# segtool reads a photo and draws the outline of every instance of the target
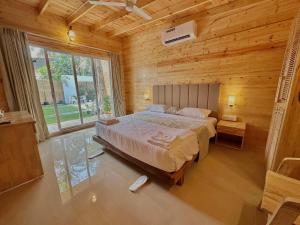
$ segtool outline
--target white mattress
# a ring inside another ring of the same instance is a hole
[[[168,127],[135,119],[131,115],[119,118],[120,122],[114,125],[108,126],[98,123],[96,124],[97,130],[97,135],[125,153],[135,158],[159,169],[169,172],[174,172],[180,169],[185,162],[191,160],[193,156],[199,152],[197,137],[196,133],[186,129],[180,129]],[[180,138],[177,145],[168,150],[149,143],[147,141],[151,136],[155,135],[159,131],[168,134],[176,135]]]

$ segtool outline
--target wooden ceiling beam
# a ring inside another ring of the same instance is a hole
[[[102,20],[100,20],[94,24],[90,26],[90,30],[91,32],[95,32],[98,31],[111,24],[115,21],[124,16],[128,14],[128,12],[124,10],[125,11],[117,12],[113,13],[113,14],[106,18]]]
[[[143,20],[139,20],[133,23],[126,26],[119,30],[112,33],[111,36],[118,36],[125,33],[139,28],[143,26],[148,25],[157,21],[164,19],[186,11],[206,4],[212,4],[211,0],[186,0],[176,4],[174,4],[159,11],[151,15],[152,16],[152,20],[148,21]]]
[[[154,1],[155,0],[138,0],[136,4],[137,7],[141,8],[145,7]]]
[[[117,20],[129,14],[126,10],[120,12],[114,13],[114,14],[110,16],[106,19],[99,21],[90,27],[90,29],[93,33],[94,32],[98,31],[112,24]],[[144,8],[156,0],[138,0],[137,2],[137,6],[140,8]]]
[[[39,3],[38,8],[38,14],[41,15],[45,12],[48,6],[49,6],[50,0],[43,0]]]
[[[215,7],[205,12],[210,14],[214,12],[217,13],[221,13],[227,11],[233,10],[238,8],[252,6],[258,4],[266,0],[229,0],[225,1],[219,0],[186,0],[179,3],[180,4],[175,4],[169,7],[167,7],[153,14],[152,15],[153,20],[147,21],[140,20],[123,27],[119,30],[110,33],[111,37],[119,36],[125,33],[133,31],[144,26],[149,25],[157,21],[165,19],[181,13],[188,12],[188,10],[193,10],[198,8],[202,8],[206,4],[208,4]]]
[[[93,5],[88,2],[90,1],[87,1],[84,3],[76,10],[66,19],[67,23],[69,26],[76,22],[79,19],[87,13],[97,5]]]

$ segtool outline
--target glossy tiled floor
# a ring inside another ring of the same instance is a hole
[[[50,139],[40,145],[40,149],[45,175],[42,179],[6,193],[0,196],[0,225],[107,225],[192,225],[196,224],[203,225],[225,224],[232,225],[255,225],[259,214],[255,208],[261,199],[264,177],[263,154],[256,152],[246,151],[240,152],[212,145],[209,156],[189,170],[185,178],[184,186],[170,186],[153,179],[137,193],[128,192],[129,185],[140,175],[142,171],[107,153],[89,161],[88,156],[97,153],[102,147],[92,141],[91,137],[95,132],[93,128]]]

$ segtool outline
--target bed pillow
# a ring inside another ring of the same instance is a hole
[[[147,108],[147,111],[154,112],[165,113],[167,108],[167,107],[166,105],[156,104],[151,104],[153,105],[149,105]]]
[[[178,111],[177,114],[180,115],[193,118],[202,119],[206,118],[210,115],[212,111],[207,109],[195,108],[191,108],[187,107],[185,108],[184,108]]]
[[[167,114],[172,114],[176,115],[179,109],[177,106],[172,106],[168,107],[168,109],[166,111]]]

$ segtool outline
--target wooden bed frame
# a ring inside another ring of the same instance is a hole
[[[102,145],[105,147],[104,150],[108,150],[114,153],[124,159],[136,165],[147,172],[161,179],[171,183],[173,184],[182,185],[184,181],[184,175],[186,170],[191,167],[194,162],[198,162],[199,160],[199,153],[193,156],[192,160],[185,162],[185,163],[178,171],[170,173],[164,171],[152,166],[145,163],[123,152],[108,142],[98,136],[94,135],[96,136],[93,136],[93,140]]]
[[[162,85],[153,85],[153,104],[163,104],[171,106],[177,106],[180,108],[188,107],[203,108],[212,110],[212,116],[218,118],[219,94],[220,88],[220,84],[216,83],[208,83],[204,84],[194,84]],[[149,165],[123,152],[111,144],[101,138],[95,135],[92,139],[105,147],[112,152],[138,166],[142,169],[164,180],[166,180],[174,184],[182,185],[184,181],[184,174],[187,169],[192,166],[193,163],[199,161],[199,153],[193,156],[192,160],[186,162],[177,172],[169,173]]]

